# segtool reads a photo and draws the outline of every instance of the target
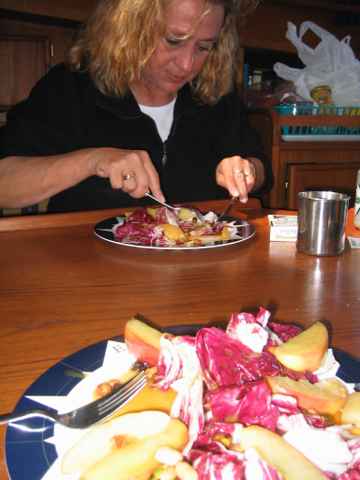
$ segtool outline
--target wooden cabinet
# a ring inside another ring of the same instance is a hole
[[[6,113],[12,106],[28,96],[31,89],[35,84],[48,70],[51,66],[63,61],[77,31],[76,25],[70,25],[46,24],[16,19],[0,18],[0,72],[1,76],[0,89],[0,126],[6,123]]]
[[[0,8],[28,14],[45,16],[51,18],[68,19],[78,21],[85,21],[92,9],[97,5],[97,0],[0,0]]]
[[[262,138],[266,152],[272,161],[274,177],[274,187],[263,203],[272,208],[282,208],[297,209],[297,193],[306,190],[333,190],[348,193],[354,198],[357,171],[360,167],[360,135],[350,137],[338,135],[339,140],[329,141],[315,141],[316,135],[310,140],[304,141],[304,137],[298,134],[298,139],[284,140],[282,133],[284,126],[299,128],[317,127],[348,128],[360,129],[360,116],[307,115],[287,116],[279,115],[273,110],[258,110],[250,113],[250,122],[258,131]],[[345,138],[355,138],[359,139],[349,141]]]
[[[327,163],[321,164],[288,164],[287,202],[289,208],[297,208],[297,194],[302,191],[309,190],[333,190],[347,193],[354,197],[356,181],[357,171],[360,167],[360,156],[356,162],[337,163],[331,164]]]
[[[8,35],[6,36],[0,36],[0,70],[2,73],[2,80],[0,83],[0,108],[5,109],[27,97],[32,87],[48,70],[50,58],[49,49],[49,42],[47,37],[37,36],[26,36]]]

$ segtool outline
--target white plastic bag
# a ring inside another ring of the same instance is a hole
[[[333,101],[336,105],[349,106],[360,106],[360,62],[356,57],[350,45],[351,36],[347,36],[341,40],[321,27],[310,21],[301,23],[298,36],[296,26],[289,21],[286,37],[296,48],[300,59],[306,67],[302,69],[289,67],[279,62],[274,65],[274,70],[279,77],[294,82],[297,94],[307,100],[313,100],[310,93],[312,89],[320,85],[326,85],[331,88]],[[320,41],[316,47],[312,48],[303,41],[303,37],[309,29],[319,37]]]

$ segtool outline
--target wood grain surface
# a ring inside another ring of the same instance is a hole
[[[151,251],[111,245],[96,238],[93,233],[94,222],[114,215],[113,211],[90,212],[55,215],[24,220],[18,218],[18,225],[27,222],[27,228],[17,227],[6,219],[0,220],[0,388],[0,412],[11,411],[27,387],[41,374],[61,359],[91,344],[122,333],[127,319],[138,314],[159,326],[226,321],[231,313],[242,311],[256,312],[260,305],[269,309],[275,321],[296,323],[306,327],[318,320],[324,321],[330,328],[333,345],[356,356],[360,350],[360,250],[351,250],[348,244],[341,257],[318,257],[297,253],[295,243],[269,242],[268,211],[257,208],[241,208],[238,203],[233,209],[232,214],[248,220],[256,227],[256,236],[249,241],[232,246],[200,251]],[[0,479],[7,478],[5,459],[5,427],[0,427]],[[225,202],[210,202],[198,205],[204,210],[222,211]]]

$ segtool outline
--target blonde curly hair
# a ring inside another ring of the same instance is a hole
[[[164,13],[167,6],[172,0],[100,0],[97,6],[69,52],[67,64],[74,70],[87,70],[101,92],[108,95],[124,96],[128,92],[130,83],[141,78],[142,70],[155,50],[159,36],[165,35]],[[205,0],[204,4],[219,4],[224,6],[225,20],[215,47],[211,50],[201,72],[193,81],[191,86],[195,95],[204,103],[209,104],[215,103],[232,88],[234,80],[234,71],[238,47],[238,25],[243,17],[256,8],[259,0]]]

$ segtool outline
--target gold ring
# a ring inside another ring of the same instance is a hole
[[[240,177],[238,176],[242,175],[246,176],[244,177],[250,176],[250,173],[245,173],[243,170],[239,169],[234,169],[234,176]]]
[[[123,174],[123,181],[127,181],[131,179],[135,178],[135,175],[132,171],[131,173]]]

